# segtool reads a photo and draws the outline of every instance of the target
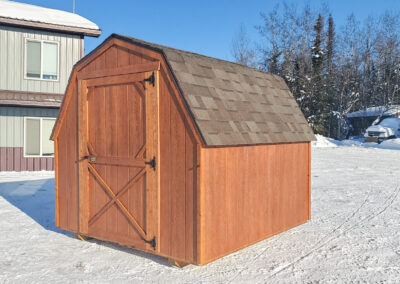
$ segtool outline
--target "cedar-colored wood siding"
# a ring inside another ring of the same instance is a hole
[[[161,180],[160,184],[161,210],[161,222],[160,226],[161,238],[161,253],[170,256],[175,259],[193,262],[196,255],[195,250],[195,213],[194,198],[196,189],[194,168],[196,156],[196,144],[193,134],[184,119],[182,111],[178,105],[176,94],[167,79],[165,71],[162,70],[160,78],[160,142]]]
[[[156,69],[159,85],[159,156],[157,160],[157,170],[160,174],[159,201],[159,229],[156,251],[136,244],[150,252],[188,263],[204,264],[261,240],[307,221],[310,217],[310,142],[301,143],[268,145],[254,145],[235,147],[218,147],[206,148],[202,143],[193,121],[163,57],[155,51],[121,41],[113,38],[96,50],[94,54],[78,64],[75,70],[79,79],[94,73],[97,77],[91,82],[99,82],[105,77],[97,76],[119,67],[127,66],[126,71],[134,65],[143,66],[150,62],[160,63],[160,69]],[[77,80],[72,76],[68,90],[72,96],[64,103],[60,113],[59,126],[55,128],[56,150],[56,194],[57,222],[62,229],[78,232],[77,161],[77,104],[76,92]],[[108,113],[89,122],[89,128],[103,131],[106,126],[105,120],[119,119],[118,115],[124,108],[131,109],[129,103],[118,102],[118,107],[112,107],[117,102],[107,101]],[[115,218],[111,216],[106,224],[116,224],[112,235],[105,231],[95,237],[133,246],[131,239],[114,238],[113,234],[132,229],[122,228],[123,222],[112,222]],[[115,155],[126,155],[122,152],[135,147],[128,147],[130,138],[125,141],[123,133],[112,134],[113,129],[109,129],[111,134],[103,138],[107,140],[103,146],[107,146],[116,138]],[[94,200],[89,197],[87,206],[96,212],[109,198],[99,186],[89,184],[100,198]],[[134,212],[139,224],[144,227],[146,216],[139,212]],[[114,176],[118,177],[124,172],[118,170],[114,173],[106,174],[107,178]],[[122,126],[136,118],[134,113],[128,120],[121,120]],[[137,187],[135,192],[141,200],[141,188]],[[141,207],[133,204],[128,206],[133,211]],[[121,186],[117,179],[111,186],[117,188]],[[96,142],[93,142],[99,150],[102,146]],[[119,91],[117,96],[123,95],[123,91]],[[123,197],[122,203],[129,204]],[[98,95],[96,90],[90,95]]]
[[[78,214],[77,177],[77,165],[75,161],[77,160],[77,140],[76,136],[77,132],[76,107],[76,89],[74,83],[69,90],[72,96],[69,102],[68,109],[58,136],[56,146],[55,152],[57,164],[56,169],[56,217],[58,220],[60,228],[71,231],[76,232],[78,231]]]
[[[309,150],[309,143],[297,143],[293,144],[265,145],[255,146],[235,147],[201,148],[201,199],[202,205],[200,214],[202,247],[201,252],[202,257],[200,263],[204,264],[251,244],[305,222],[309,219],[310,196],[309,191]]]
[[[194,133],[185,116],[181,99],[168,71],[161,55],[140,47],[132,49],[121,46],[112,46],[104,50],[77,73],[84,73],[110,69],[129,65],[142,64],[155,61],[161,61],[162,67],[159,77],[159,87],[160,97],[159,101],[160,123],[160,225],[160,240],[158,240],[160,248],[160,254],[176,259],[188,262],[196,262],[195,231],[196,227],[195,212],[196,170],[197,144]],[[78,201],[74,199],[75,205],[71,205],[66,197],[74,194],[75,199],[77,182],[76,177],[77,171],[75,163],[76,157],[76,97],[74,96],[68,108],[58,136],[60,153],[59,158],[59,189],[58,193],[60,201],[59,209],[60,227],[75,231],[77,230],[78,210]],[[67,137],[65,132],[67,120],[74,115],[74,136]],[[68,157],[61,154],[66,145],[75,148],[69,152],[75,153]],[[74,227],[67,227],[64,223],[65,218],[74,218]],[[100,239],[110,240],[115,239],[111,236],[100,235]],[[108,200],[104,193],[103,200],[96,201],[102,204]],[[132,242],[117,241],[122,244],[132,245]],[[72,179],[68,181],[68,176],[73,176],[74,187],[71,185]],[[65,210],[68,206],[72,206],[72,213]],[[76,85],[76,78],[69,83]]]

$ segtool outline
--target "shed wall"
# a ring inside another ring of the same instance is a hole
[[[22,91],[31,92],[54,93],[64,93],[73,65],[81,58],[81,49],[83,49],[83,42],[79,35],[72,35],[21,28],[5,26],[0,26],[0,90]],[[24,79],[25,61],[25,38],[43,40],[55,41],[59,43],[59,81],[52,81],[29,79]]]
[[[77,118],[76,95],[76,86],[75,80],[71,80],[72,87],[68,90],[71,94],[67,112],[64,118],[63,123],[58,136],[55,142],[56,168],[56,181],[56,223],[60,228],[71,231],[76,232],[78,231],[78,211],[77,176],[77,166],[76,162],[77,158]]]
[[[310,142],[302,143],[232,147],[201,148],[198,144],[199,140],[180,95],[165,62],[159,53],[143,48],[126,44],[119,46],[104,47],[90,63],[77,72],[94,71],[144,63],[157,60],[161,61],[159,106],[160,116],[160,158],[160,241],[160,254],[175,259],[193,263],[204,264],[270,236],[305,222],[310,218]],[[75,78],[73,78],[69,105],[65,108],[66,115],[63,120],[56,140],[57,168],[56,175],[57,201],[57,221],[60,227],[74,232],[78,231],[77,216],[78,211],[76,153],[76,109]],[[113,241],[113,236],[104,239]]]
[[[190,127],[184,117],[184,111],[179,102],[179,94],[170,79],[171,78],[160,54],[138,47],[131,49],[121,46],[111,46],[92,60],[78,72],[88,72],[144,63],[152,61],[162,61],[162,68],[160,72],[160,100],[159,104],[160,118],[160,210],[160,254],[184,261],[194,262],[196,256],[195,235],[196,223],[195,212],[196,166],[196,152],[197,144]],[[74,77],[70,83],[74,87],[70,89],[72,94],[68,106],[65,110],[66,115],[61,125],[57,139],[57,149],[58,164],[56,174],[56,184],[58,199],[58,215],[59,225],[63,230],[78,231],[77,218],[78,207],[77,209],[76,150],[76,100],[75,87],[76,81]],[[113,240],[113,235],[103,239]]]
[[[298,143],[239,147],[207,148],[201,149],[201,188],[200,213],[201,263],[204,264],[268,237],[305,222],[310,219],[310,147],[310,143]]]
[[[177,95],[167,77],[166,72],[162,69],[160,79],[160,159],[161,165],[160,188],[161,202],[160,206],[161,222],[160,226],[161,238],[161,253],[172,258],[188,262],[196,262],[196,221],[195,217],[196,177],[196,166],[197,146],[196,141],[190,128],[185,121],[182,109],[179,106],[176,95]]]

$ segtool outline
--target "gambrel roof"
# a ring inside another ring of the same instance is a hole
[[[163,58],[168,68],[191,117],[204,146],[231,146],[307,142],[315,140],[313,132],[283,79],[281,77],[231,62],[155,44],[129,37],[116,34],[113,34],[98,47],[75,64],[66,93],[68,93],[74,73],[81,69],[109,44],[115,40],[138,46],[160,54],[160,58]],[[52,139],[57,135],[60,124],[60,118],[58,118],[53,130]],[[64,115],[67,103],[63,103],[60,112],[60,116]]]
[[[175,78],[183,96],[204,141],[207,146],[249,145],[260,144],[305,142],[315,140],[313,133],[286,84],[281,77],[267,73],[235,63],[151,43],[146,42],[130,37],[114,34],[110,36],[154,50],[163,54]]]

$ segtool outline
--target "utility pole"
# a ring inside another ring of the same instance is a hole
[[[73,0],[73,13],[75,13],[75,0]]]

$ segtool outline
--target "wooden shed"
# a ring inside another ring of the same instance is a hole
[[[74,66],[58,118],[52,133],[55,146],[56,186],[56,223],[60,228],[81,235],[118,243],[169,258],[179,264],[188,263],[202,265],[305,222],[310,219],[310,143],[314,136],[291,93],[282,78],[234,63],[146,42],[129,37],[113,34],[98,47]]]

